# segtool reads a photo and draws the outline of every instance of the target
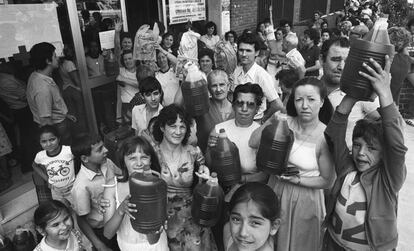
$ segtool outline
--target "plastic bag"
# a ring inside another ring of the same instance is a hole
[[[233,73],[237,65],[237,56],[235,51],[231,44],[225,41],[220,40],[217,44],[216,44],[214,52],[214,56],[216,67],[216,68],[224,71],[229,75]]]
[[[136,33],[135,37],[134,50],[133,54],[135,60],[139,60],[156,61],[156,53],[155,48],[158,40],[159,34],[159,29],[157,23],[154,23],[154,27],[152,31],[149,25],[145,24],[140,27]]]
[[[196,60],[198,59],[198,50],[197,41],[201,36],[200,34],[195,32],[191,30],[186,31],[188,32],[184,32],[181,39],[178,53],[182,56],[188,58]]]

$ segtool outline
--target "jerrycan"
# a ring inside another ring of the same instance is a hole
[[[158,173],[150,170],[142,172],[136,172],[132,173],[129,179],[129,185],[131,197],[129,202],[135,204],[138,211],[132,214],[136,219],[130,219],[133,229],[138,232],[147,235],[148,241],[152,244],[156,243],[160,237],[160,233],[156,233],[164,224],[167,218],[167,185],[165,181],[160,178]],[[157,177],[153,175],[157,173]]]
[[[220,218],[222,211],[224,200],[224,193],[218,183],[217,173],[213,172],[209,180],[205,183],[201,183],[197,185],[194,189],[193,194],[193,199],[191,211],[194,222],[199,225],[203,227],[211,227],[215,226]]]
[[[188,73],[181,87],[182,92],[183,96],[184,104],[186,110],[192,117],[201,116],[209,111],[209,94],[208,90],[207,83],[201,72],[196,64],[192,64],[188,66]]]
[[[290,151],[292,147],[294,140],[294,136],[293,131],[289,129],[287,121],[287,115],[283,114],[279,114],[277,120],[264,128],[262,132],[260,145],[257,153],[256,160],[256,164],[258,169],[268,174],[277,175],[281,175],[289,171],[288,170],[287,163]]]
[[[210,152],[211,156],[211,163],[208,164],[212,171],[217,173],[219,182],[223,187],[228,187],[238,183],[241,179],[241,171],[239,151],[236,145],[228,139],[224,129],[220,129],[217,144],[216,146],[211,148]]]
[[[375,69],[371,63],[369,63],[369,58],[371,58],[378,62],[383,68],[385,65],[385,55],[387,55],[391,58],[395,51],[393,46],[390,42],[387,30],[388,22],[386,17],[384,18],[379,18],[375,23],[373,28],[361,39],[355,38],[351,38],[350,43],[351,44],[349,53],[341,76],[340,85],[341,90],[347,94],[361,101],[373,101],[373,88],[369,80],[361,76],[358,72],[360,71],[368,73],[362,65],[365,61],[371,68]]]
[[[15,236],[14,234],[13,241],[14,251],[32,251],[35,247],[36,245],[34,237],[32,233],[30,230],[22,228],[18,226],[15,231]]]

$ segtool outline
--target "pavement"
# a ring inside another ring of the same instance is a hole
[[[414,127],[410,126],[406,126],[404,130],[405,141],[408,151],[406,155],[406,159],[407,175],[406,180],[399,194],[398,217],[398,221],[399,243],[396,251],[410,251],[414,250]]]

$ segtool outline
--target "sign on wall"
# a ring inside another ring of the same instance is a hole
[[[183,23],[187,22],[188,20],[195,21],[206,20],[206,9],[205,0],[169,0],[169,12],[170,24],[174,24]]]
[[[56,48],[56,54],[61,56],[63,47],[62,39],[56,10],[56,3],[50,4],[16,4],[0,5],[0,58],[12,57],[14,53],[19,53],[18,46],[25,46],[29,51],[34,44],[42,42],[48,42],[53,44]]]

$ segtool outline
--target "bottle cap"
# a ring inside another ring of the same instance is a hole
[[[219,138],[227,138],[227,136],[225,131],[226,130],[222,128],[222,129],[219,130]]]
[[[210,185],[214,185],[218,184],[217,172],[216,174],[216,172],[212,172],[210,175],[210,177],[208,181],[206,182]]]

